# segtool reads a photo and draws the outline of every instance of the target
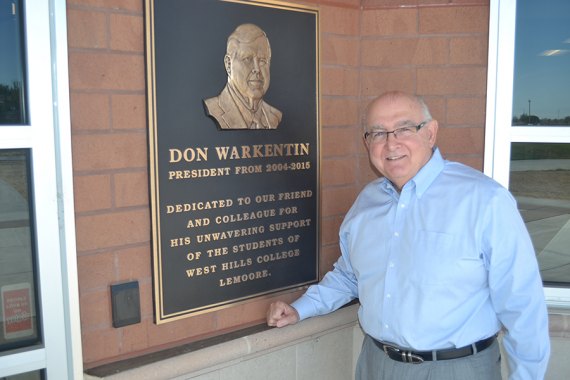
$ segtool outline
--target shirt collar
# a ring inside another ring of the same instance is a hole
[[[445,161],[442,156],[438,148],[435,148],[432,156],[430,159],[420,170],[412,179],[416,186],[416,194],[419,199],[423,194],[429,187],[434,181],[436,177],[440,174],[444,167]]]
[[[416,194],[417,198],[421,198],[423,194],[429,187],[444,168],[445,162],[438,148],[435,148],[430,159],[409,182],[403,187],[415,186]],[[387,192],[392,194],[396,193],[396,189],[388,179],[384,177],[381,183],[381,187]]]

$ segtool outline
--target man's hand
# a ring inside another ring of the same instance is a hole
[[[294,324],[298,322],[300,318],[298,313],[296,309],[286,303],[281,301],[278,301],[271,304],[267,312],[267,323],[269,326],[282,327],[292,324]]]

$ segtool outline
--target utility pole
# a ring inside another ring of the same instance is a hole
[[[528,123],[530,126],[531,122],[531,101],[529,98],[528,102],[529,106],[528,107]]]

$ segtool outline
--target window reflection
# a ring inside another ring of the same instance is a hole
[[[17,125],[26,124],[25,99],[25,62],[23,44],[23,27],[22,0],[0,0],[0,125]]]
[[[36,281],[34,240],[33,235],[33,222],[30,203],[29,190],[29,150],[17,149],[19,150],[0,150],[0,306],[0,353],[12,349],[36,344],[40,341]]]
[[[513,125],[518,126],[538,125],[561,126],[570,126],[570,0],[549,0],[545,2],[537,1],[517,1],[514,86],[513,97]]]
[[[570,283],[570,144],[524,143],[513,143],[511,151],[511,168],[509,189],[517,199],[519,207],[534,244],[544,283]]]

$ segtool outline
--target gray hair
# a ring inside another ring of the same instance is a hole
[[[379,99],[385,97],[389,97],[393,98],[400,97],[406,97],[417,103],[416,104],[420,107],[424,121],[432,121],[432,116],[429,109],[422,96],[414,94],[409,94],[404,92],[398,91],[390,91],[382,94],[376,97],[368,103],[362,116],[361,123],[364,129],[366,129],[367,117],[371,105],[375,103]]]
[[[417,95],[413,95],[412,98],[414,98],[419,105],[420,105],[424,119],[425,120],[430,121],[432,120],[432,116],[426,103],[422,96]]]

